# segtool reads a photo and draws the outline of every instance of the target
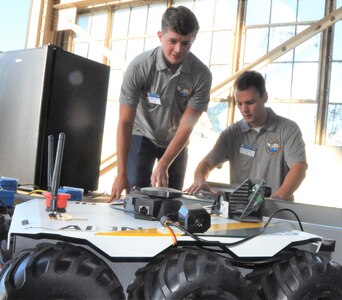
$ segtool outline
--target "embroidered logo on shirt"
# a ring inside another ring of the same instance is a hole
[[[266,145],[266,149],[267,153],[272,154],[270,155],[274,155],[280,152],[281,148],[280,146],[280,142],[276,140],[272,139],[272,140],[267,141]]]
[[[190,88],[186,86],[177,86],[177,88],[176,93],[178,97],[183,98],[188,98],[190,94]]]

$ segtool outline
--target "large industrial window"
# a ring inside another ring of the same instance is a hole
[[[200,0],[175,0],[171,2],[176,6],[181,5],[189,7],[199,19],[200,29],[191,51],[210,67],[213,77],[213,87],[230,77],[237,68],[244,68],[284,42],[298,34],[325,16],[326,5],[336,2],[336,8],[342,7],[342,0]],[[307,145],[314,145],[317,141],[317,134],[323,134],[322,144],[334,146],[342,146],[342,89],[340,84],[342,76],[342,22],[338,22],[333,26],[332,35],[331,61],[327,64],[329,71],[329,93],[319,90],[322,61],[322,48],[327,46],[322,33],[317,34],[311,38],[259,70],[265,77],[269,96],[269,105],[279,114],[294,120],[300,125]],[[116,121],[118,108],[118,100],[123,75],[128,64],[134,56],[146,50],[154,48],[160,44],[157,35],[160,25],[161,17],[169,1],[152,1],[142,6],[142,1],[137,1],[137,6],[116,9],[104,8],[90,9],[78,15],[77,23],[86,34],[76,34],[73,41],[74,52],[85,57],[110,64],[111,72],[108,99],[106,126],[103,149],[104,157],[110,156],[115,148]],[[242,118],[239,112],[230,101],[230,86],[228,85],[217,94],[213,94],[209,108],[208,114],[204,114],[194,131],[192,139],[201,141],[201,153],[195,151],[199,156],[191,155],[188,173],[191,182],[193,169],[214,143],[217,134],[233,121]],[[321,129],[317,129],[318,118],[323,114],[326,117]],[[219,170],[220,174],[215,178],[227,178],[227,167]],[[101,50],[101,46],[109,47],[107,53]],[[326,103],[322,105],[322,92]]]
[[[154,4],[118,10],[113,10],[112,21],[112,27],[110,40],[111,58],[111,75],[109,95],[109,100],[117,101],[120,93],[120,88],[124,72],[127,66],[134,57],[144,51],[155,48],[159,45],[159,40],[157,36],[157,33],[160,28],[160,24],[161,16],[167,7],[165,2],[160,4]]]
[[[87,36],[76,34],[74,40],[74,44],[73,51],[74,53],[88,58],[99,62],[103,62],[103,58],[104,56],[102,51],[100,45],[104,45],[106,30],[107,19],[107,15],[106,11],[96,11],[84,14],[79,15],[78,20],[78,24],[84,31],[88,33]],[[92,40],[97,42],[91,42]]]
[[[321,33],[313,37],[260,70],[265,76],[269,99],[269,105],[279,114],[294,120],[300,125],[306,142],[313,143],[315,138],[315,121],[317,113],[317,90]],[[245,43],[243,57],[243,66],[247,65],[283,43],[305,29],[314,22],[324,17],[325,0],[316,0],[314,5],[309,0],[248,0],[245,33]],[[257,7],[264,7],[258,11]],[[261,12],[256,15],[255,11]]]

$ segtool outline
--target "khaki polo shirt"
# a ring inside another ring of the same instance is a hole
[[[145,136],[158,146],[166,148],[175,134],[182,116],[187,106],[189,106],[195,110],[203,112],[207,110],[209,99],[212,80],[212,75],[208,68],[195,56],[190,52],[186,57],[174,75],[169,69],[166,64],[161,46],[153,50],[142,53],[133,60],[127,68],[121,88],[120,103],[137,108],[136,116],[133,129],[133,134]]]

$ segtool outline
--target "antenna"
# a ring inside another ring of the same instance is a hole
[[[51,215],[55,215],[57,210],[57,201],[58,189],[60,181],[61,168],[63,155],[65,140],[65,134],[60,132],[58,140],[56,156],[51,184],[51,192],[52,196],[50,208],[51,210]]]
[[[49,135],[48,138],[48,160],[47,179],[47,191],[50,192],[51,192],[52,179],[53,174],[54,160],[54,140],[53,135]]]

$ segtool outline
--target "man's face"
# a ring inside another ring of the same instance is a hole
[[[254,86],[242,91],[235,89],[234,94],[236,103],[243,117],[246,121],[252,128],[259,127],[263,126],[265,124],[267,116],[265,105],[268,97],[267,93],[261,96]]]
[[[186,35],[184,36],[170,30],[163,34],[160,30],[158,33],[158,36],[162,45],[163,51],[165,58],[170,65],[176,65],[181,63],[189,52],[192,45],[197,35],[193,34]]]

